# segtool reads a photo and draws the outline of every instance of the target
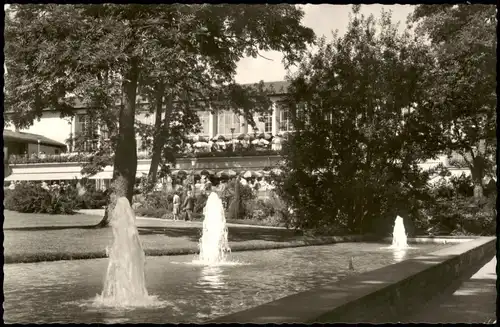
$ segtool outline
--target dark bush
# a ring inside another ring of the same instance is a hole
[[[473,185],[472,178],[471,177],[464,174],[459,175],[461,176],[453,176],[450,178],[450,182],[452,186],[454,193],[454,195],[465,197],[469,197],[473,196],[473,191],[474,187]]]
[[[434,205],[430,206],[427,233],[437,235],[441,234],[452,235],[494,235],[496,231],[496,197],[492,196],[479,201],[476,200],[472,197],[455,197],[451,199],[438,199]]]
[[[486,197],[478,201],[473,196],[473,185],[471,179],[464,175],[458,177],[452,177],[447,181],[443,179],[430,187],[430,201],[425,202],[425,206],[420,212],[420,216],[415,221],[419,231],[423,233],[437,235],[494,235],[496,228],[496,192],[492,192]]]
[[[164,208],[141,207],[140,207],[136,209],[135,210],[136,216],[146,217],[157,218],[164,218],[171,219],[172,217],[172,212]]]
[[[93,187],[87,187],[86,192],[82,195],[77,197],[77,205],[78,209],[100,209],[107,205],[108,199],[107,195],[105,191],[97,190]]]
[[[167,211],[172,211],[173,207],[173,193],[167,193],[160,191],[154,191],[149,193],[144,196],[144,201],[143,205],[144,207],[160,209],[164,209]]]
[[[197,194],[195,198],[195,202],[194,213],[199,214],[203,214],[203,208],[205,207],[208,196],[205,194]]]
[[[4,205],[7,210],[10,210],[25,213],[37,213],[60,214],[72,214],[77,209],[76,200],[76,191],[69,186],[67,190],[53,191],[49,191],[43,188],[39,185],[35,185],[32,183],[19,183],[14,190],[8,190],[5,192]]]

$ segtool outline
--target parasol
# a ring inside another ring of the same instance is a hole
[[[200,174],[201,175],[207,176],[214,175],[214,172],[210,170],[205,169],[201,171]]]

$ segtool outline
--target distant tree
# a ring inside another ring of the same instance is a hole
[[[294,131],[283,147],[284,158],[282,168],[285,173],[278,181],[278,191],[294,211],[294,225],[301,228],[322,230],[335,229],[353,233],[376,232],[387,232],[397,214],[415,214],[420,200],[424,198],[427,174],[420,171],[417,163],[434,155],[440,150],[437,131],[427,124],[424,99],[423,75],[432,59],[426,46],[411,37],[408,31],[400,34],[392,23],[390,13],[383,12],[379,21],[372,16],[366,17],[359,13],[359,7],[355,5],[346,34],[342,38],[335,34],[331,43],[319,42],[319,49],[300,64],[299,71],[290,78],[289,96],[280,105],[282,110],[289,110]]]
[[[448,4],[450,5],[418,5],[411,17],[411,21],[416,24],[417,33],[428,38],[431,44],[436,61],[428,70],[427,105],[430,109],[430,117],[429,122],[441,129],[441,140],[450,155],[453,150],[462,156],[471,173],[474,184],[474,198],[483,198],[483,179],[485,175],[495,176],[496,128],[496,59],[496,7],[492,5]]]
[[[245,55],[257,56],[259,50],[276,50],[284,53],[284,61],[287,66],[299,59],[307,44],[315,39],[313,31],[299,24],[304,12],[292,5],[190,5],[178,4],[170,6],[133,4],[129,5],[102,4],[96,5],[22,5],[12,4],[6,16],[5,45],[6,65],[9,71],[9,78],[6,82],[6,108],[10,113],[9,118],[17,126],[28,126],[48,108],[60,111],[62,115],[73,115],[76,98],[83,101],[87,106],[96,109],[96,114],[116,123],[116,144],[114,155],[113,191],[118,196],[126,196],[131,202],[136,175],[137,161],[135,118],[137,102],[137,92],[143,78],[154,77],[153,70],[160,71],[168,67],[158,64],[158,59],[181,49],[187,53],[201,56],[201,63],[208,63],[217,71],[222,81],[230,81],[234,78],[237,61]],[[190,16],[189,23],[182,25],[177,22]],[[100,225],[108,225],[106,216]],[[183,66],[182,59],[178,59],[177,65]],[[187,70],[192,69],[193,65],[187,64]],[[118,114],[113,110],[118,103]],[[176,59],[184,57],[182,52]]]

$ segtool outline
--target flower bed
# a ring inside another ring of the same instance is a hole
[[[51,163],[87,163],[92,156],[90,153],[62,153],[64,154],[56,155],[34,156],[30,157],[11,155],[9,158],[9,164],[13,165],[22,164]],[[227,150],[212,152],[198,151],[190,153],[181,154],[177,156],[178,159],[185,158],[190,158],[194,157],[198,158],[221,157],[235,157],[258,156],[263,156],[278,155],[282,152],[280,151],[262,148],[257,148],[253,147],[253,148],[237,151]],[[151,159],[152,155],[148,153],[138,153],[138,160]]]
[[[16,185],[14,189],[5,189],[4,205],[6,209],[23,213],[71,214],[77,210],[82,209],[101,209],[107,204],[107,198],[105,192],[96,189],[91,185],[86,186],[86,189],[80,189],[76,186],[69,184],[65,184],[61,185],[55,184],[49,186],[43,183],[23,182]]]
[[[274,192],[267,200],[257,199],[255,194],[248,185],[240,185],[240,210],[238,215],[238,219],[232,219],[229,209],[234,197],[235,181],[230,181],[221,196],[221,198],[226,208],[226,218],[227,222],[252,225],[275,226],[283,226],[289,213],[286,205]],[[172,219],[172,203],[173,193],[168,193],[155,191],[136,198],[133,205],[137,216],[156,218]],[[195,220],[203,220],[203,209],[206,203],[207,195],[198,194],[195,198],[195,205],[192,217]],[[184,203],[185,193],[181,194],[181,203]],[[181,212],[180,219],[184,219],[184,213]]]

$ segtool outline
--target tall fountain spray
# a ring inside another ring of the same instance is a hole
[[[223,205],[221,199],[215,192],[211,192],[207,200],[204,210],[204,216],[202,237],[200,238],[199,249],[200,251],[198,261],[204,264],[215,265],[224,262],[230,250],[227,237],[228,233]],[[207,192],[211,190],[210,184],[207,188]]]
[[[407,236],[405,230],[403,218],[399,216],[397,216],[395,220],[395,222],[393,230],[393,239],[392,244],[390,248],[398,249],[399,250],[408,248],[407,240]]]
[[[150,303],[155,297],[149,296],[146,289],[144,269],[145,267],[145,256],[135,223],[135,215],[127,198],[122,197],[118,198],[115,206],[110,213],[110,224],[112,228],[114,240],[111,246],[108,250],[109,261],[102,294],[97,296],[95,301],[106,306],[120,307],[133,306],[141,306]]]

